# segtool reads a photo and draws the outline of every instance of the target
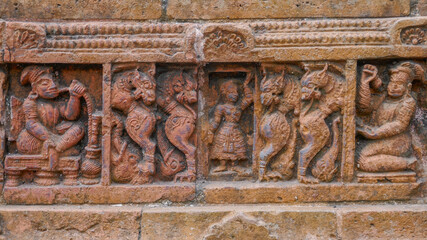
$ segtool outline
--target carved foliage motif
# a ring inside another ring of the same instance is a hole
[[[410,45],[421,45],[425,43],[427,38],[426,33],[426,28],[424,27],[416,27],[418,28],[410,27],[412,28],[408,28],[402,31],[401,38],[403,43]]]
[[[37,35],[34,31],[28,30],[15,30],[14,34],[13,35],[13,40],[14,44],[13,47],[18,48],[26,49],[37,48],[39,44],[38,36]]]
[[[45,36],[45,32],[41,26],[35,24],[25,23],[8,23],[6,29],[6,33],[10,36],[6,41],[9,49],[13,51],[17,49],[25,49],[27,50],[40,48],[44,46]]]
[[[253,47],[253,39],[252,34],[247,27],[221,26],[211,25],[213,26],[208,26],[202,30],[204,35],[203,50],[205,57],[210,58],[219,58],[225,54],[231,59],[244,56],[248,54]]]

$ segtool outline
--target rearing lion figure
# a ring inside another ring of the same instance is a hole
[[[336,117],[333,121],[332,127],[334,135],[332,146],[328,150],[317,162],[313,168],[312,173],[317,179],[313,179],[306,176],[306,171],[311,162],[316,156],[326,145],[330,138],[330,130],[325,120],[328,116],[342,108],[344,99],[343,96],[343,85],[341,80],[338,79],[341,77],[328,71],[329,65],[325,64],[323,70],[307,71],[301,80],[302,91],[301,100],[306,101],[300,116],[300,133],[305,143],[304,148],[300,150],[299,156],[298,175],[298,180],[303,183],[318,183],[319,180],[324,181],[331,181],[337,170],[335,166],[335,162],[337,158],[339,150],[339,135],[338,124],[340,121],[340,117]]]
[[[264,140],[265,144],[259,155],[260,162],[259,165],[259,181],[267,180],[290,179],[293,174],[293,168],[295,164],[292,160],[295,152],[296,134],[298,118],[296,117],[292,121],[292,128],[289,124],[286,115],[289,111],[293,110],[295,117],[299,115],[300,109],[300,99],[301,93],[299,84],[294,80],[285,78],[285,72],[283,69],[282,74],[270,77],[264,70],[264,77],[261,82],[261,103],[268,109],[261,120],[260,127],[260,137]],[[271,171],[268,169],[270,161],[276,157],[275,161],[271,165]],[[287,146],[286,151],[281,151],[285,146]]]
[[[164,164],[168,164],[169,174],[172,175],[180,171],[184,168],[179,152],[175,152],[177,147],[185,156],[187,168],[184,172],[179,173],[175,175],[174,180],[185,181],[196,181],[196,169],[195,165],[196,147],[190,142],[190,138],[195,130],[195,126],[197,115],[190,105],[197,102],[197,84],[193,77],[182,71],[172,71],[161,74],[158,78],[157,99],[157,103],[168,116],[164,124],[164,127],[160,126],[157,133],[159,148],[163,157]]]
[[[154,157],[156,146],[155,142],[150,138],[155,129],[156,121],[155,115],[147,106],[152,105],[155,101],[155,92],[156,86],[154,78],[155,68],[153,64],[147,74],[137,69],[123,71],[115,74],[112,90],[112,97],[111,104],[113,108],[119,110],[125,114],[126,118],[124,125],[116,116],[113,120],[115,128],[113,136],[113,142],[114,150],[119,154],[113,154],[113,178],[118,182],[126,182],[131,181],[132,184],[140,184],[151,183],[156,172],[155,157]],[[127,143],[121,137],[124,127],[132,140],[142,149],[143,161],[139,161],[138,155],[131,153],[127,146]]]

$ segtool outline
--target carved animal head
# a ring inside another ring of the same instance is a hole
[[[261,103],[266,106],[270,106],[272,104],[276,104],[280,102],[280,100],[279,96],[282,92],[285,86],[285,82],[284,71],[282,71],[281,75],[272,77],[268,77],[266,73],[263,79],[262,79],[260,88],[261,90]]]
[[[145,105],[150,105],[154,103],[155,99],[155,94],[156,84],[154,80],[154,70],[150,70],[147,74],[136,69],[134,70],[130,70],[119,73],[114,76],[114,83],[112,93],[112,106],[118,109],[125,110],[129,108],[133,101],[140,99],[144,102]]]
[[[159,76],[159,90],[164,96],[166,101],[168,102],[173,99],[167,99],[170,98],[175,97],[175,100],[182,104],[189,103],[189,104],[197,102],[197,84],[193,77],[186,73],[182,71],[174,71],[165,73]]]
[[[308,70],[301,80],[301,99],[304,100],[318,99],[320,98],[322,94],[320,90],[326,88],[330,84],[332,77],[327,71],[329,66],[330,65],[326,64],[323,70],[312,71]]]

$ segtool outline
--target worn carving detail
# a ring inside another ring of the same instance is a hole
[[[209,227],[208,231],[203,238],[204,240],[235,239],[257,239],[274,240],[279,239],[268,224],[261,220],[249,215],[240,213],[236,214],[231,214],[227,216],[219,222],[214,224]]]
[[[306,66],[307,71],[301,80],[301,100],[304,101],[300,116],[300,134],[305,143],[304,147],[299,151],[298,176],[298,180],[303,183],[318,183],[318,181],[331,181],[338,169],[336,162],[340,150],[339,137],[339,124],[341,120],[341,115],[339,112],[342,108],[344,103],[343,92],[344,94],[342,71],[339,66],[326,63],[322,70],[317,70],[315,66]],[[313,168],[312,173],[315,179],[311,179],[306,175],[307,169],[311,162],[327,144],[331,135],[331,131],[326,123],[326,119],[331,116],[337,111],[338,115],[334,116],[332,122],[332,130],[333,138],[332,143],[328,150],[318,159]],[[335,73],[331,72],[335,67]]]
[[[171,71],[160,74],[157,80],[157,86],[156,101],[165,116],[159,123],[157,129],[157,139],[160,151],[163,158],[160,168],[164,176],[170,177],[174,176],[174,181],[196,181],[196,148],[192,139],[192,136],[196,126],[197,114],[193,107],[197,100],[197,83],[195,80],[198,72],[188,73],[182,69],[177,71]],[[183,171],[185,164],[187,168]],[[182,154],[186,155],[183,158]]]
[[[5,167],[8,177],[6,186],[17,186],[20,182],[20,177],[23,171],[35,171],[35,177],[34,182],[40,185],[51,185],[59,183],[58,172],[62,172],[64,179],[64,184],[69,185],[77,184],[77,180],[80,158],[78,149],[74,148],[83,138],[85,134],[85,128],[82,122],[78,121],[81,110],[81,99],[85,100],[88,107],[89,122],[92,123],[92,116],[93,112],[92,103],[85,87],[75,79],[68,88],[59,89],[55,82],[52,68],[41,66],[28,66],[21,72],[20,83],[24,85],[31,84],[32,89],[21,105],[18,99],[12,97],[11,104],[16,117],[12,122],[24,120],[24,123],[13,123],[12,135],[17,133],[16,144],[18,154],[10,154],[6,156]],[[94,127],[89,124],[88,139],[96,139],[96,131],[91,131]],[[88,147],[96,147],[96,141],[90,140]],[[69,93],[69,98],[63,102],[62,94]],[[91,154],[88,148],[87,156]]]
[[[117,109],[125,116],[125,120],[122,121],[119,116],[115,115],[113,121],[114,129],[112,139],[113,146],[112,159],[112,177],[114,181],[122,183],[143,184],[152,182],[156,172],[155,157],[156,143],[150,138],[156,126],[156,118],[153,112],[149,107],[155,102],[155,94],[156,84],[154,78],[155,68],[154,63],[146,73],[138,66],[132,66],[128,69],[117,66],[113,80],[111,105],[113,109]],[[132,139],[139,147],[132,146],[129,140]],[[123,137],[124,129],[130,138],[126,139]]]
[[[402,31],[401,38],[403,43],[411,45],[420,45],[425,43],[427,38],[426,33],[425,27],[419,27],[415,28],[413,27]]]
[[[359,181],[379,181],[383,180],[396,181],[415,181],[415,174],[417,159],[412,150],[413,141],[410,131],[410,126],[416,110],[416,99],[413,97],[412,88],[413,81],[420,81],[426,84],[425,72],[425,68],[420,64],[413,62],[407,61],[398,63],[398,64],[389,68],[389,81],[385,91],[382,87],[385,83],[383,75],[379,73],[379,69],[375,65],[367,64],[363,66],[358,94],[359,98],[357,107],[359,115],[357,122],[357,132],[364,140],[360,150],[357,166],[361,171],[380,174],[370,174],[358,173]],[[386,174],[389,172],[401,172],[401,174]]]

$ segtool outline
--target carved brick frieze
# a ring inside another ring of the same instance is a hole
[[[426,177],[426,156],[427,76],[425,34],[427,17],[409,19],[357,19],[211,23],[63,22],[36,23],[4,21],[2,44],[3,63],[0,67],[0,155],[3,159],[0,171],[0,179],[4,180],[3,197],[8,204],[91,203],[145,203],[166,200],[174,202],[198,201],[209,203],[229,203],[406,200],[426,190],[420,188]],[[215,236],[215,229],[208,233]]]
[[[185,62],[189,63],[214,61],[219,62],[229,61],[236,62],[280,61],[299,60],[337,60],[391,57],[395,56],[410,57],[423,57],[426,50],[421,47],[427,21],[425,16],[411,19],[401,18],[367,19],[312,20],[218,23],[181,23],[89,22],[36,23],[4,21],[3,37],[4,62],[35,62],[93,63],[118,62]],[[407,44],[418,49],[401,54],[402,50],[407,50]]]

